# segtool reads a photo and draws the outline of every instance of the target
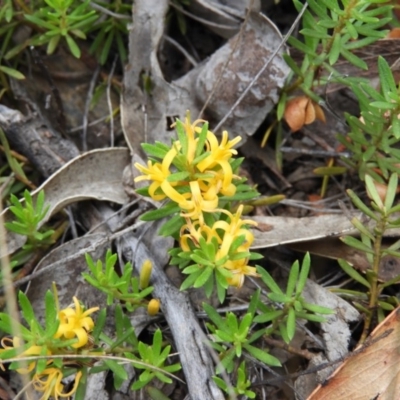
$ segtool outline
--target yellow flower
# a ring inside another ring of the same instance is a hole
[[[222,241],[214,227],[210,227],[197,221],[193,221],[187,218],[186,221],[188,222],[182,226],[180,233],[180,245],[183,251],[190,251],[191,249],[188,243],[188,239],[198,248],[200,237],[202,237],[205,239],[207,243],[210,243],[213,237],[216,237],[219,245]],[[183,233],[188,231],[190,233]]]
[[[50,397],[56,398],[56,400],[60,397],[65,398],[72,396],[76,391],[83,372],[79,371],[76,376],[73,388],[67,393],[63,393],[64,386],[61,382],[63,378],[63,374],[61,370],[57,368],[46,368],[43,372],[39,374],[35,374],[33,378],[33,385],[36,391],[43,392],[43,394],[40,400],[46,400]]]
[[[163,160],[162,163],[154,163],[149,160],[147,166],[147,168],[137,163],[134,164],[135,167],[145,175],[135,178],[135,182],[137,182],[145,180],[149,180],[153,181],[149,188],[149,194],[155,201],[160,201],[166,198],[166,193],[158,194],[155,193],[160,187],[163,182],[167,179],[170,174],[170,166],[177,153],[176,147],[168,151]]]
[[[241,140],[241,137],[237,137],[232,140],[228,140],[228,132],[224,130],[220,144],[217,138],[213,132],[208,131],[206,144],[207,150],[211,154],[197,164],[197,168],[202,172],[207,169],[211,169],[218,165],[219,165],[224,169],[222,165],[228,161],[232,156],[237,154],[237,150],[231,148],[235,145]]]
[[[15,348],[21,347],[22,343],[21,339],[17,337],[10,338],[6,337],[0,341],[3,347],[0,351],[3,351]],[[42,355],[42,346],[32,345],[26,350],[20,354],[17,355],[17,357],[37,356]],[[26,374],[30,372],[34,369],[36,365],[36,361],[32,361],[34,362],[30,362],[27,368],[21,368],[15,370],[21,374]],[[51,355],[51,353],[47,348],[47,355]],[[10,342],[13,345],[9,345]]]
[[[190,218],[194,220],[200,220],[201,225],[203,222],[203,217],[202,212],[215,212],[218,206],[218,198],[215,192],[214,188],[211,187],[208,192],[203,193],[201,192],[199,182],[197,181],[190,182],[191,195],[191,199],[181,203],[178,205],[187,212],[180,214],[186,218]]]
[[[242,286],[244,282],[245,276],[250,276],[257,277],[261,276],[256,272],[256,268],[247,265],[247,259],[243,259],[238,261],[241,261],[239,262],[235,262],[236,265],[231,269],[229,270],[234,274],[232,278],[228,278],[228,284],[239,288],[242,287]]]
[[[242,251],[248,249],[252,243],[254,239],[253,234],[245,227],[242,225],[251,225],[256,226],[257,222],[248,219],[246,220],[242,220],[241,217],[243,210],[243,205],[240,205],[235,215],[225,210],[221,210],[228,215],[230,219],[230,224],[226,221],[218,221],[213,225],[214,229],[221,229],[225,231],[222,242],[220,250],[220,256],[222,257],[228,254],[228,253],[233,241],[238,237],[243,235],[245,238],[245,242],[239,247],[238,251]]]
[[[198,139],[195,134],[201,132],[201,128],[196,127],[200,123],[205,123],[206,121],[200,119],[196,120],[192,123],[190,122],[190,118],[185,116],[185,120],[183,124],[184,129],[187,135],[188,141],[188,147],[187,154],[185,155],[187,159],[189,164],[191,164],[194,160],[197,147]]]
[[[74,348],[79,348],[85,346],[88,341],[88,333],[95,327],[92,318],[88,316],[99,309],[99,307],[94,307],[84,312],[77,298],[73,297],[75,308],[70,307],[60,311],[58,317],[59,315],[60,324],[54,337],[59,338],[63,336],[67,339],[71,339],[75,337],[79,340],[71,346]]]

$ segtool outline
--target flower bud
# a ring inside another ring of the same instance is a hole
[[[160,306],[160,301],[157,299],[153,299],[148,303],[148,307],[147,309],[148,313],[150,316],[154,316],[159,312]]]
[[[152,263],[150,260],[146,260],[143,264],[140,273],[140,278],[139,283],[140,281],[140,287],[142,290],[148,287],[152,271]]]

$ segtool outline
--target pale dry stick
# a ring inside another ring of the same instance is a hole
[[[99,74],[101,69],[100,65],[98,65],[94,72],[93,77],[91,80],[86,100],[85,105],[83,120],[82,139],[82,147],[83,151],[87,152],[87,135],[88,121],[88,117],[90,106],[90,105],[97,80]]]
[[[8,313],[11,317],[11,325],[13,334],[21,340],[21,348],[23,348],[24,344],[19,325],[19,315],[15,292],[13,284],[11,269],[7,248],[6,238],[6,234],[2,212],[3,209],[2,204],[2,193],[0,190],[0,260],[3,283],[3,288],[5,293],[7,310]],[[25,386],[29,385],[29,378],[24,374],[21,378],[22,385]],[[26,394],[27,399],[33,398],[32,390],[28,390]],[[26,362],[21,362],[21,368],[27,368],[28,366]]]
[[[278,53],[282,47],[287,41],[296,27],[298,23],[302,17],[309,3],[305,3],[299,14],[291,27],[285,36],[282,40],[280,44],[275,50],[271,56],[255,76],[242,93],[230,109],[217,125],[214,129],[214,131],[218,131],[221,127],[226,121],[248,93],[263,73],[267,68],[271,62]]]
[[[112,17],[113,18],[123,20],[130,20],[133,18],[129,15],[127,15],[113,12],[113,11],[106,9],[108,8],[103,7],[98,4],[93,2],[89,2],[90,7],[94,9]],[[81,1],[84,2],[84,0]]]
[[[109,109],[110,119],[110,147],[114,147],[114,121],[112,104],[111,97],[111,83],[114,72],[116,66],[116,62],[118,58],[117,54],[114,58],[110,73],[109,73],[107,81],[107,88],[106,92],[107,96],[107,104]]]
[[[107,120],[108,117],[106,116],[97,119],[87,124],[87,127],[91,127],[96,125],[106,120]],[[80,125],[67,131],[67,133],[73,133],[79,131],[83,129],[83,125]]]
[[[216,28],[227,29],[231,30],[234,26],[215,23],[197,16],[187,11],[170,1],[169,4],[172,8],[174,8],[183,14],[194,20],[195,20],[207,26],[215,27]]]
[[[249,6],[244,20],[235,41],[234,45],[230,54],[228,58],[223,66],[215,83],[202,108],[199,113],[198,119],[200,119],[208,105],[214,95],[222,80],[223,75],[229,64],[242,38],[243,32],[249,18],[250,12],[253,6],[254,0],[252,0]]]
[[[196,67],[198,64],[196,60],[189,54],[183,46],[182,46],[175,40],[169,36],[168,35],[164,35],[164,40],[172,45],[180,52],[181,52],[192,65],[194,67]]]

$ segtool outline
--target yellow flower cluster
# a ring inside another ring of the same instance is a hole
[[[54,338],[77,339],[77,342],[70,345],[74,349],[79,349],[84,347],[89,341],[89,334],[92,330],[94,326],[94,322],[89,315],[98,310],[99,306],[84,311],[80,303],[76,297],[73,297],[74,307],[71,306],[58,312],[59,326]],[[63,392],[64,386],[61,382],[63,378],[63,374],[62,370],[51,365],[54,362],[50,359],[47,363],[48,367],[40,373],[34,374],[32,379],[34,388],[38,391],[43,393],[41,400],[45,400],[52,396],[54,399],[70,397],[76,390],[82,375],[81,371],[76,374],[74,386],[68,394]],[[2,339],[1,343],[3,347],[0,351],[4,351],[21,347],[22,341],[17,337],[9,338],[7,337]],[[43,356],[43,348],[39,345],[32,345],[26,350],[19,354],[18,357],[39,356]],[[21,374],[26,374],[31,372],[36,366],[36,361],[29,362],[28,368],[20,368],[15,371]],[[46,350],[46,355],[59,354],[60,347],[54,348],[54,353],[49,345]]]
[[[184,122],[176,122],[179,140],[175,141],[160,162],[149,160],[146,167],[135,162],[135,167],[143,174],[135,179],[136,182],[146,180],[151,181],[148,191],[150,197],[158,201],[169,199],[178,205],[186,222],[180,229],[180,244],[183,251],[188,253],[199,246],[199,240],[202,236],[210,244],[214,237],[218,244],[218,250],[215,256],[215,262],[227,258],[223,267],[233,275],[227,280],[230,285],[241,287],[246,275],[257,276],[255,268],[248,266],[248,257],[240,257],[239,253],[248,252],[254,238],[252,234],[245,225],[257,225],[254,221],[240,219],[244,206],[240,206],[234,214],[220,207],[220,196],[233,196],[237,190],[234,180],[240,178],[234,174],[230,160],[237,152],[233,147],[240,141],[240,137],[229,140],[228,133],[224,130],[220,143],[213,132],[209,131],[206,126],[200,127],[199,123],[206,123],[202,120],[197,120],[192,123],[187,117]],[[205,223],[204,213],[216,213],[228,215],[227,220],[216,220],[211,227]],[[240,236],[244,236],[244,242],[231,254],[230,250],[233,241]]]
[[[182,216],[195,220],[203,221],[203,212],[215,212],[218,207],[218,195],[231,196],[235,194],[236,188],[232,181],[234,176],[229,159],[238,152],[232,147],[242,139],[238,137],[232,140],[228,140],[228,134],[225,130],[220,144],[213,132],[207,130],[205,143],[206,153],[206,158],[196,156],[201,128],[197,126],[203,120],[196,120],[192,125],[187,117],[183,126],[186,134],[187,142],[185,146],[181,141],[175,141],[161,162],[148,161],[147,168],[135,162],[135,167],[144,174],[136,178],[135,181],[150,180],[149,195],[155,200],[160,201],[168,198],[179,205],[182,211]],[[172,173],[171,169],[174,161],[184,150],[185,168],[189,175],[185,180],[173,181],[168,180]]]

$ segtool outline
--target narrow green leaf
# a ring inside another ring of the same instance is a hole
[[[161,219],[168,216],[176,213],[180,211],[180,209],[178,205],[174,203],[169,203],[167,205],[156,210],[150,211],[142,215],[140,219],[143,221],[151,221]]]
[[[293,308],[289,308],[288,313],[286,324],[286,328],[288,337],[289,338],[289,342],[292,340],[295,334],[296,326],[296,316],[295,311]]]
[[[341,55],[352,64],[357,67],[364,70],[368,70],[368,66],[366,62],[343,47],[341,49]]]
[[[8,67],[1,65],[0,66],[0,71],[1,71],[15,79],[21,80],[25,79],[25,76],[20,72],[13,68]]]
[[[357,249],[363,252],[371,254],[375,254],[372,248],[368,246],[358,239],[354,237],[350,236],[344,236],[346,237],[341,237],[340,240],[349,246]]]
[[[398,185],[398,175],[394,172],[390,177],[387,188],[386,196],[384,201],[384,205],[386,209],[386,210],[390,210],[392,208],[396,194],[397,189]]]
[[[118,363],[114,360],[108,359],[104,359],[104,362],[107,366],[119,379],[124,380],[128,379],[128,375],[126,371],[123,366]]]
[[[29,325],[32,330],[32,324],[36,322],[36,324],[38,324],[31,304],[27,296],[21,291],[18,294],[18,298],[22,313],[23,316],[25,320]]]
[[[71,36],[67,34],[65,37],[66,40],[69,48],[73,56],[80,59],[81,53],[79,47],[75,41]]]
[[[299,262],[295,261],[292,266],[289,274],[286,292],[286,296],[291,297],[292,296],[295,290],[299,274]]]
[[[257,267],[257,271],[261,276],[261,278],[263,281],[273,293],[280,294],[284,295],[283,294],[283,292],[279,287],[272,277],[265,269],[261,267]]]
[[[266,365],[279,367],[281,364],[279,360],[275,357],[253,346],[249,344],[246,343],[242,345],[248,353],[259,360],[265,363]]]
[[[395,93],[397,92],[397,88],[393,76],[392,72],[389,65],[385,59],[381,55],[378,58],[378,67],[381,89],[381,91],[387,101],[389,102],[391,101],[388,95],[390,92]]]
[[[339,258],[338,262],[342,269],[352,278],[363,285],[369,289],[370,289],[370,283],[355,270],[346,260],[340,259]]]
[[[331,49],[329,53],[329,58],[328,56],[329,64],[331,65],[335,64],[339,58],[342,45],[341,37],[340,34],[336,34],[333,41]]]
[[[369,209],[365,203],[363,203],[361,199],[350,189],[346,191],[355,206],[361,211],[369,217],[376,221],[380,220],[379,219],[377,215],[371,210]]]
[[[370,175],[365,175],[365,180],[367,192],[370,198],[375,202],[378,207],[381,211],[384,207],[383,203],[380,197],[377,189],[373,180]]]
[[[310,264],[311,262],[310,255],[307,251],[303,259],[302,266],[300,272],[296,289],[296,295],[300,295],[303,291],[304,288],[306,284],[310,269]]]

